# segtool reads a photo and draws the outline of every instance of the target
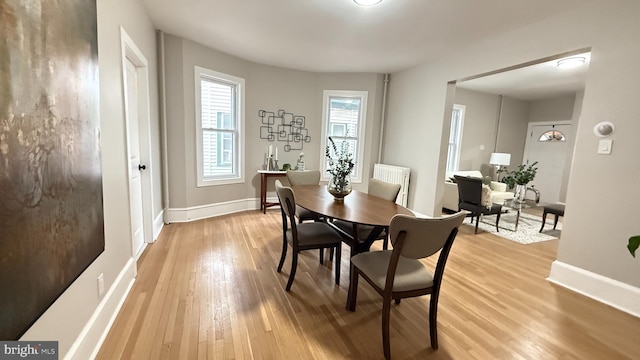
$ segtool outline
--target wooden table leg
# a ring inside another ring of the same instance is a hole
[[[266,214],[266,201],[267,181],[267,177],[265,173],[261,174],[261,187],[260,208],[263,212],[263,214]]]

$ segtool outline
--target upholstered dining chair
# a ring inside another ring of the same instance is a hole
[[[276,191],[281,207],[283,236],[282,251],[277,271],[281,272],[289,244],[292,248],[292,258],[291,269],[286,287],[286,291],[290,291],[295,275],[297,269],[298,253],[303,250],[316,249],[335,248],[335,284],[339,285],[341,253],[342,237],[325,222],[313,222],[297,223],[295,219],[295,212],[296,206],[294,192],[290,187],[285,187],[279,180],[275,180]]]
[[[368,194],[393,202],[395,202],[400,190],[400,185],[386,182],[376,179],[370,178],[368,186]],[[335,220],[333,224],[352,236],[353,236],[353,224],[342,220]],[[366,239],[374,228],[373,226],[365,225],[360,225],[357,227],[358,235],[358,239]],[[384,240],[383,247],[384,251],[388,249],[388,230],[386,227],[376,238],[375,240]]]
[[[355,311],[359,276],[365,279],[383,298],[382,321],[382,334],[385,359],[390,359],[390,349],[389,328],[391,299],[399,305],[401,298],[414,297],[430,294],[429,320],[431,348],[438,349],[437,330],[437,308],[441,284],[447,259],[458,230],[466,215],[463,211],[453,215],[439,218],[418,218],[406,215],[397,215],[392,218],[389,232],[393,249],[361,253],[351,257],[351,275],[347,303],[347,310]],[[430,256],[441,251],[433,274],[418,260]]]
[[[318,170],[295,171],[289,170],[286,175],[288,181],[291,186],[302,185],[318,185],[320,181],[320,171]],[[298,217],[298,221],[301,223],[306,220],[318,221],[322,220],[320,215],[316,213],[303,208],[299,206],[296,206],[296,216]]]
[[[454,177],[458,188],[459,200],[459,209],[471,212],[471,224],[475,216],[476,220],[475,231],[477,235],[479,222],[482,215],[496,215],[496,231],[499,231],[498,225],[502,211],[502,204],[493,204],[489,209],[482,204],[482,179],[455,175]]]

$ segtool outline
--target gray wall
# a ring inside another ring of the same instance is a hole
[[[640,6],[636,0],[620,0],[606,3],[588,3],[573,10],[535,23],[525,25],[514,31],[497,35],[448,55],[442,59],[392,74],[388,112],[396,126],[389,128],[383,151],[386,161],[400,161],[414,169],[417,176],[412,179],[409,204],[417,211],[431,215],[440,214],[443,182],[446,161],[445,142],[448,137],[450,106],[446,100],[448,82],[569,51],[591,47],[592,56],[577,133],[574,158],[567,193],[567,204],[558,254],[558,261],[635,286],[640,285],[640,262],[630,256],[625,246],[629,236],[640,233],[635,205],[640,198],[640,189],[637,185],[640,174],[640,163],[637,159],[640,149],[637,135],[640,131],[640,108],[633,106],[640,91],[640,69],[637,65],[640,49],[637,45],[640,41]],[[598,139],[592,133],[593,126],[604,119],[616,123],[612,156],[597,155]],[[594,207],[616,210],[593,214]]]
[[[69,351],[76,340],[80,341],[74,349],[77,358],[88,358],[102,333],[122,294],[134,279],[135,263],[131,258],[132,246],[129,211],[126,144],[120,29],[121,25],[144,54],[149,64],[150,86],[151,128],[153,139],[152,155],[154,164],[160,164],[157,81],[155,32],[143,6],[137,1],[123,0],[97,0],[98,28],[101,133],[105,230],[105,250],[28,330],[21,340],[59,340],[59,355],[62,359]],[[162,210],[160,165],[153,170],[154,182],[154,217],[159,215]],[[103,272],[106,292],[103,298],[98,298],[96,278]],[[109,298],[109,291],[116,283],[122,286],[121,292]]]
[[[531,102],[531,106],[529,112],[529,122],[542,122],[551,121],[572,120],[574,111],[575,94],[556,98],[540,100]]]
[[[259,110],[275,111],[283,109],[306,117],[306,123],[312,141],[303,145],[307,169],[318,169],[321,157],[320,140],[322,128],[322,102],[323,90],[368,90],[368,101],[365,152],[363,167],[364,178],[362,184],[354,184],[355,189],[366,190],[368,183],[367,179],[372,173],[372,165],[376,159],[370,154],[377,154],[378,150],[382,92],[382,76],[378,74],[362,73],[329,74],[299,71],[253,63],[221,52],[191,41],[167,34],[165,38],[167,91],[169,170],[169,208],[188,208],[244,199],[259,199],[260,179],[256,171],[261,168],[268,145],[278,146],[280,164],[287,162],[294,165],[300,151],[284,152],[284,142],[270,142],[259,138],[260,119],[257,114]],[[194,66],[199,66],[245,79],[245,108],[246,134],[245,183],[219,186],[196,187],[195,100]]]
[[[465,105],[465,110],[461,146],[459,166],[459,170],[484,170],[483,175],[488,176],[492,176],[491,170],[487,165],[489,161],[490,155],[493,151],[496,137],[496,127],[498,116],[498,112],[500,97],[495,95],[463,89],[458,87],[455,94],[455,104]]]
[[[529,112],[531,104],[529,102],[504,96],[503,95],[498,130],[498,138],[496,144],[496,151],[511,154],[510,164],[507,168],[512,169],[522,163],[523,156],[526,139],[527,128],[529,120]]]
[[[462,141],[461,145],[460,170],[480,170],[486,176],[494,176],[495,167],[489,165],[490,154],[495,151],[511,154],[510,169],[522,163],[528,123],[536,121],[572,120],[574,108],[574,95],[535,101],[528,101],[470,90],[457,87],[454,103],[466,106]],[[563,183],[565,188],[568,176]],[[571,143],[569,149],[573,148]]]

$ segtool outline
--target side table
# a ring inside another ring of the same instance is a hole
[[[266,213],[266,208],[273,206],[279,205],[279,203],[267,202],[266,198],[268,177],[279,177],[286,176],[286,171],[257,170],[261,177],[260,208],[263,212],[263,214]]]

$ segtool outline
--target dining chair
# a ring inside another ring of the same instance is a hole
[[[318,185],[320,181],[320,177],[321,175],[319,170],[294,171],[288,170],[286,174],[288,182],[291,186],[302,185]],[[316,213],[303,208],[299,206],[296,206],[296,215],[298,219],[299,223],[301,223],[306,220],[321,221],[322,219],[320,215]]]
[[[291,269],[286,287],[286,291],[290,291],[296,272],[299,252],[304,250],[315,249],[335,248],[335,284],[339,286],[341,253],[342,237],[325,222],[313,222],[297,223],[295,219],[295,213],[296,205],[294,192],[290,187],[286,187],[278,180],[275,181],[277,195],[281,206],[283,237],[282,250],[281,257],[277,268],[277,272],[281,272],[289,244],[292,248],[292,258]]]
[[[399,193],[401,185],[390,183],[376,179],[370,178],[368,186],[368,194],[393,202],[395,202]],[[336,220],[332,223],[348,234],[353,237],[354,233],[353,224],[349,222],[340,220]],[[357,238],[363,240],[367,238],[375,228],[369,225],[358,225],[357,228],[358,234]],[[384,228],[380,234],[376,236],[375,240],[384,240],[383,247],[384,251],[388,249],[388,228]]]
[[[463,211],[453,215],[439,218],[418,218],[406,215],[397,215],[392,218],[389,232],[393,249],[361,253],[351,257],[351,273],[347,304],[347,310],[355,311],[359,277],[362,276],[383,298],[382,321],[382,334],[385,359],[390,359],[390,350],[389,327],[391,299],[399,305],[401,298],[414,297],[430,294],[429,320],[431,348],[438,349],[437,330],[437,310],[440,288],[447,259],[458,230],[466,215]],[[430,256],[441,251],[433,274],[418,260]]]
[[[474,216],[476,219],[475,232],[477,235],[479,222],[482,215],[496,215],[496,231],[499,231],[498,225],[502,211],[502,204],[493,204],[489,209],[482,204],[482,179],[478,178],[454,175],[458,189],[459,199],[459,209],[471,212],[471,223],[473,224]]]

